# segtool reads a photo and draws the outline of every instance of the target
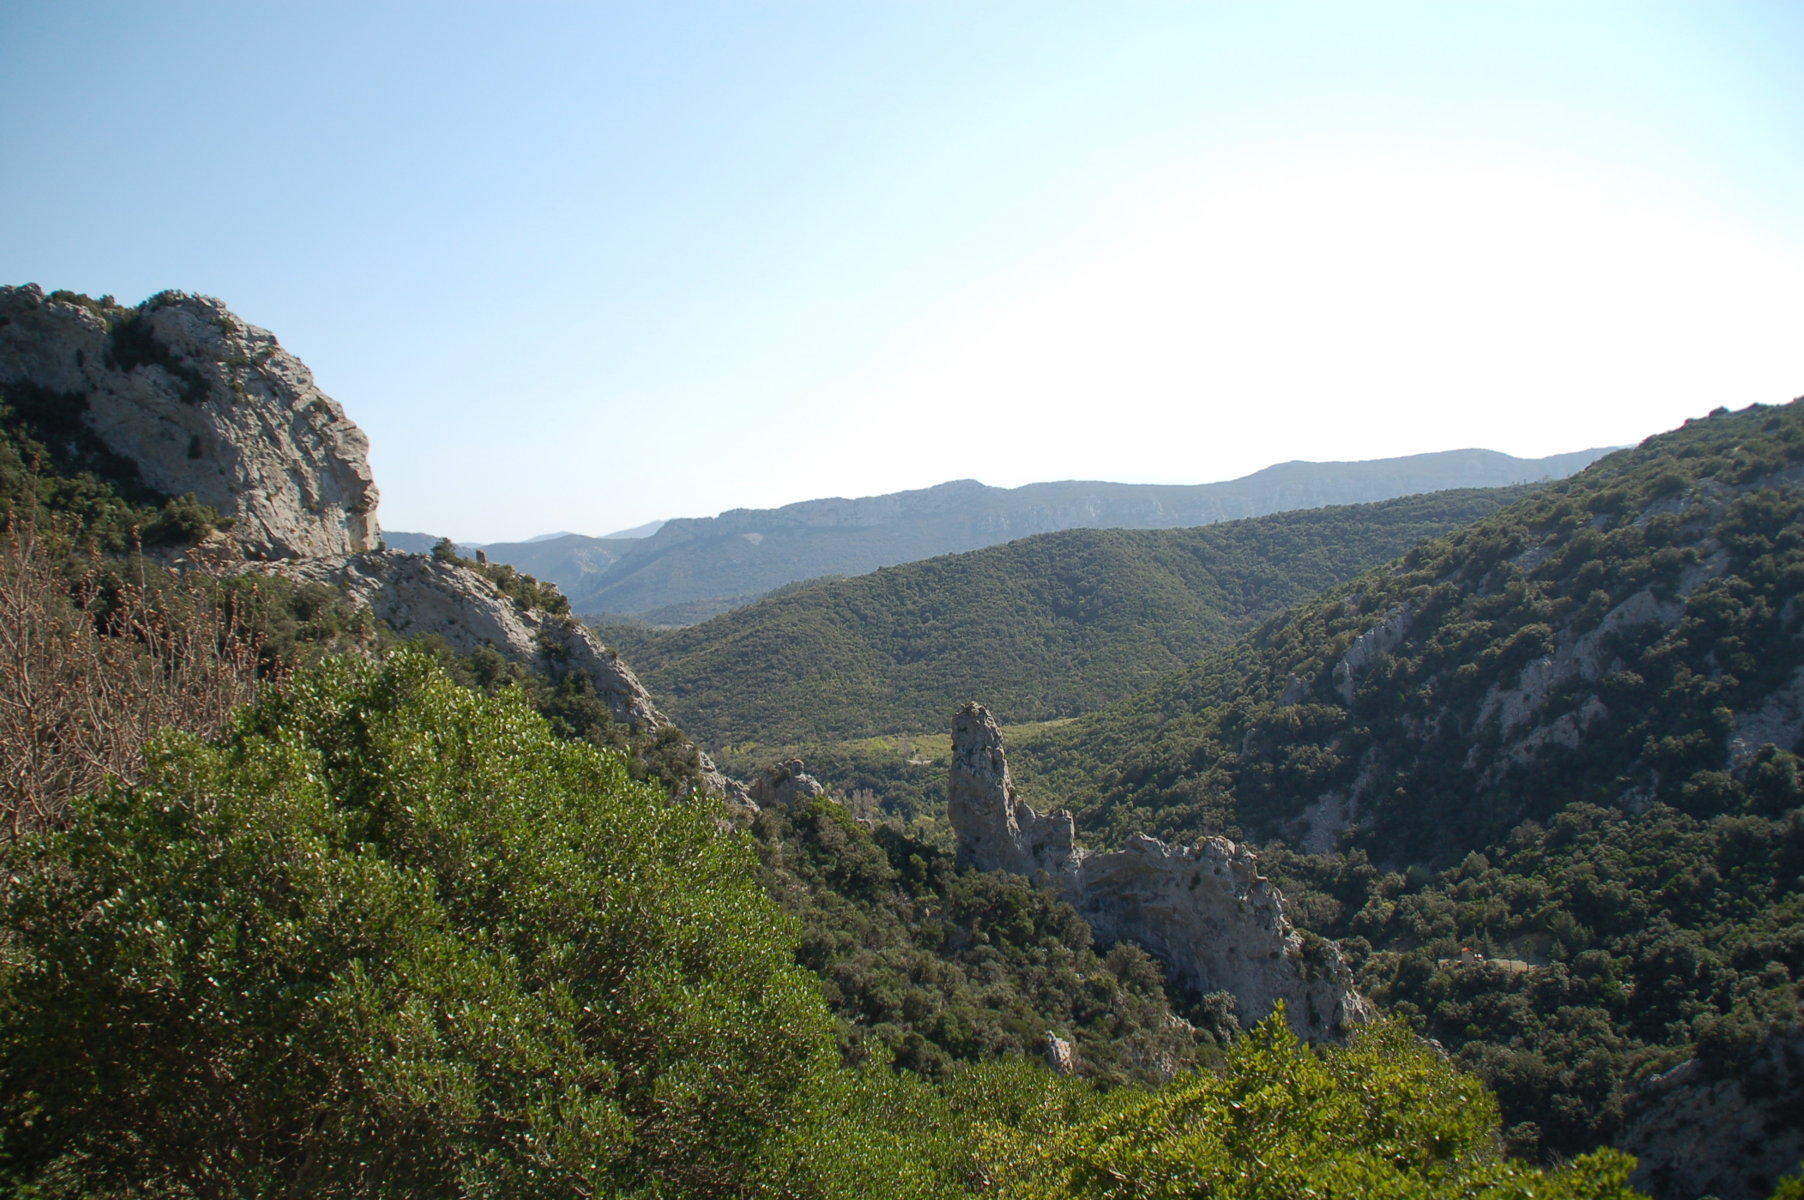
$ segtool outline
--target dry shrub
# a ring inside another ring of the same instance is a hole
[[[96,571],[71,579],[66,540],[29,522],[13,522],[0,535],[0,841],[10,844],[29,831],[64,824],[70,800],[113,776],[131,781],[142,766],[144,743],[165,727],[211,737],[223,728],[233,709],[250,701],[257,685],[257,647],[229,607],[213,597],[201,580],[181,580],[157,591],[148,586],[141,560],[137,582],[103,589]]]

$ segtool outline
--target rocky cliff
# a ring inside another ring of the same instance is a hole
[[[670,724],[624,661],[574,618],[521,606],[476,569],[427,555],[384,551],[338,556],[292,559],[255,564],[251,569],[327,584],[368,607],[402,638],[434,634],[460,654],[487,646],[554,679],[571,674],[585,675],[617,721],[641,733],[654,733]],[[722,774],[705,753],[697,752],[705,787],[741,807],[747,800],[746,788]]]
[[[0,288],[0,391],[24,387],[59,399],[109,451],[133,464],[143,485],[169,495],[191,494],[232,520],[230,539],[249,557],[277,558],[342,554],[376,548],[378,495],[367,459],[368,440],[337,403],[319,390],[306,366],[282,348],[270,332],[237,320],[219,300],[177,292],[164,292],[133,309],[29,286]]]
[[[1099,940],[1137,942],[1162,960],[1175,980],[1201,993],[1224,991],[1234,995],[1239,1018],[1250,1026],[1283,1002],[1292,1030],[1309,1041],[1330,1038],[1371,1016],[1368,1004],[1354,989],[1350,972],[1335,945],[1294,929],[1286,918],[1282,893],[1259,873],[1253,852],[1219,836],[1188,847],[1172,847],[1150,837],[1136,837],[1122,852],[1094,853],[1076,846],[1071,813],[1040,814],[1019,798],[1008,770],[999,727],[986,708],[971,702],[955,718],[948,788],[949,816],[961,865],[1021,874],[1053,887],[1089,921]]]
[[[29,286],[0,288],[0,395],[29,394],[37,408],[54,412],[56,427],[93,436],[137,477],[131,482],[163,495],[193,495],[232,521],[225,537],[209,547],[209,561],[245,559],[237,568],[324,582],[371,609],[401,637],[435,633],[460,653],[488,646],[545,674],[584,674],[618,721],[646,734],[669,725],[628,667],[576,620],[520,606],[483,575],[459,563],[378,549],[377,500],[364,433],[316,386],[307,367],[281,348],[272,334],[237,319],[218,299],[164,292],[134,308]],[[722,776],[703,755],[705,783],[732,799],[743,799],[745,790]]]
[[[1804,1025],[1767,1030],[1732,1072],[1693,1057],[1643,1086],[1633,1098],[1618,1145],[1638,1158],[1633,1185],[1661,1197],[1717,1196],[1720,1200],[1758,1200],[1771,1194],[1780,1177],[1804,1162]]]
[[[543,669],[587,675],[617,721],[653,732],[669,723],[651,701],[629,667],[582,626],[570,618],[522,607],[476,570],[423,555],[384,551],[351,555],[297,559],[261,565],[256,569],[328,584],[369,608],[401,637],[436,635],[461,654],[489,645],[512,660],[539,664]]]

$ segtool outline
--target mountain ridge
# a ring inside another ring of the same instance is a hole
[[[486,544],[486,555],[557,583],[579,613],[608,617],[686,614],[692,624],[789,583],[827,575],[860,575],[875,569],[995,545],[1024,536],[1076,528],[1164,529],[1189,527],[1297,509],[1363,503],[1454,488],[1495,487],[1562,477],[1609,452],[1598,448],[1526,460],[1491,450],[1465,449],[1351,462],[1286,461],[1236,479],[1198,484],[1141,484],[1066,479],[1000,489],[969,478],[874,496],[816,498],[769,509],[733,508],[714,516],[670,519],[645,538],[563,538],[548,542]]]

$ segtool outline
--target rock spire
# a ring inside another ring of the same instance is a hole
[[[949,810],[960,864],[1021,874],[1052,886],[1089,921],[1100,942],[1133,941],[1160,958],[1173,978],[1201,993],[1225,991],[1233,995],[1241,1022],[1251,1025],[1284,1002],[1289,1025],[1308,1041],[1331,1038],[1371,1016],[1369,1004],[1354,990],[1351,975],[1336,945],[1290,926],[1280,891],[1259,873],[1253,852],[1225,838],[1211,837],[1191,847],[1174,847],[1142,834],[1120,852],[1094,853],[1075,846],[1071,813],[1041,814],[1019,798],[1010,777],[997,723],[983,706],[969,702],[956,716],[948,788]]]

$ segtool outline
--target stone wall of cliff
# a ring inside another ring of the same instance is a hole
[[[582,673],[619,722],[651,734],[669,724],[627,665],[577,621],[519,606],[483,575],[457,563],[378,549],[377,499],[364,432],[315,384],[311,372],[267,331],[238,320],[218,299],[167,291],[134,308],[29,286],[0,288],[0,390],[31,388],[40,401],[61,405],[114,455],[132,465],[144,487],[172,496],[191,494],[232,520],[229,531],[204,555],[218,568],[264,571],[328,584],[368,607],[401,637],[435,633],[459,653],[487,646],[546,674]],[[723,776],[701,755],[705,784],[731,800],[744,800],[744,789]]]
[[[368,464],[368,440],[337,403],[318,389],[307,367],[281,347],[272,333],[238,320],[218,299],[167,291],[132,309],[46,295],[35,286],[0,287],[0,390],[24,384],[61,397],[110,451],[135,465],[144,486],[171,495],[191,494],[233,520],[229,536],[248,557],[283,558],[347,553],[376,548],[378,493]]]

